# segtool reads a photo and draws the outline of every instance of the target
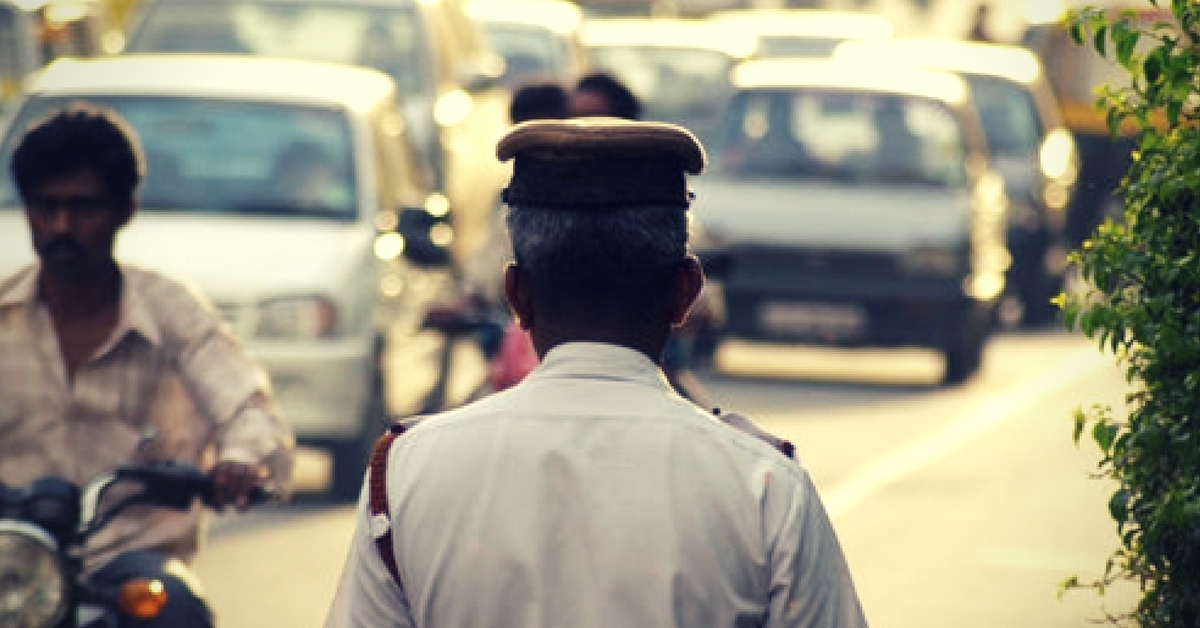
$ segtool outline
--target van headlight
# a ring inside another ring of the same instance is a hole
[[[7,521],[0,523],[0,628],[52,628],[62,621],[69,607],[69,583],[65,567],[57,554],[55,541],[39,528],[23,523]]]
[[[321,338],[333,335],[337,325],[337,308],[335,303],[327,297],[319,296],[306,296],[269,300],[259,304],[255,336],[262,338]]]
[[[959,252],[951,248],[932,246],[913,248],[901,258],[901,263],[904,270],[907,274],[919,275],[955,276],[964,273],[963,257]]]

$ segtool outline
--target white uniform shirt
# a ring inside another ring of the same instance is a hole
[[[350,554],[325,628],[442,627],[552,628],[749,627],[861,628],[866,625],[838,540],[807,472],[764,442],[723,424],[672,392],[656,365],[638,352],[611,345],[575,342],[553,349],[538,369],[515,388],[426,421],[393,442],[386,479],[395,551],[404,587],[397,586],[376,551],[367,501],[361,500]]]

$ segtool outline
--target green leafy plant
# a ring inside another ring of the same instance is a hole
[[[1126,417],[1117,418],[1109,408],[1095,407],[1075,413],[1075,443],[1087,430],[1101,452],[1100,473],[1118,484],[1108,506],[1121,540],[1100,581],[1090,584],[1102,591],[1117,581],[1132,581],[1140,587],[1141,599],[1128,613],[1108,618],[1112,623],[1160,628],[1200,628],[1200,94],[1200,2],[1189,0],[1145,0],[1170,17],[1147,26],[1132,11],[1115,15],[1093,7],[1069,13],[1066,20],[1075,41],[1122,65],[1131,81],[1126,85],[1099,88],[1097,106],[1105,110],[1111,132],[1132,124],[1138,143],[1132,165],[1118,190],[1125,202],[1123,221],[1106,221],[1071,258],[1090,287],[1086,292],[1058,297],[1068,329],[1079,330],[1117,357],[1131,386]],[[1066,586],[1084,586],[1073,580]]]

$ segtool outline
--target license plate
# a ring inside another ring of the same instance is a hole
[[[834,304],[769,302],[760,307],[760,323],[764,329],[777,334],[845,338],[855,337],[862,334],[866,328],[867,318],[865,311],[861,308],[850,305]]]

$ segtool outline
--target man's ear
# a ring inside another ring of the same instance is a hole
[[[528,279],[520,267],[515,263],[510,263],[505,267],[504,280],[504,290],[505,296],[516,317],[521,328],[527,331],[531,329],[534,319],[532,294]]]
[[[671,307],[671,319],[673,327],[681,327],[685,321],[692,307],[698,298],[705,282],[705,276],[698,258],[694,255],[689,254],[682,263],[676,275],[675,285]]]

